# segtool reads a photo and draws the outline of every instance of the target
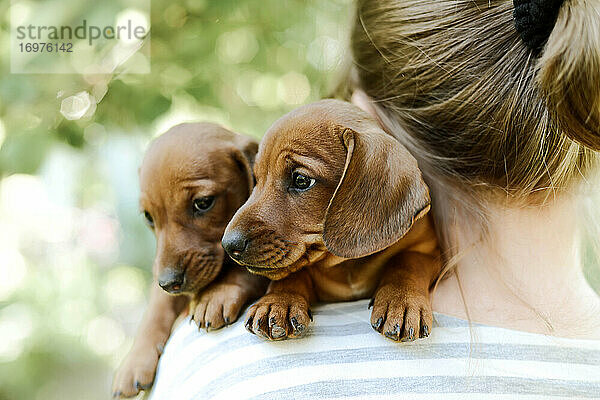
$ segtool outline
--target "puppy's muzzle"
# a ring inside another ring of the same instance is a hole
[[[246,236],[240,231],[234,230],[225,234],[222,239],[222,245],[226,252],[235,260],[239,261],[243,259],[244,253],[248,246],[248,240]]]
[[[158,278],[158,283],[161,288],[167,292],[173,294],[177,294],[182,292],[184,287],[185,281],[185,275],[183,271],[176,270],[171,268],[167,268],[161,272]]]

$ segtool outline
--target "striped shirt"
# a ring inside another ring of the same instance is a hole
[[[374,332],[370,325],[370,313],[366,301],[322,305],[314,308],[314,322],[303,338],[269,343],[247,332],[242,320],[222,330],[206,333],[185,320],[174,332],[161,358],[154,388],[150,398],[154,400],[231,399],[449,399],[465,400],[474,399],[600,399],[600,341],[566,339],[475,324],[470,325],[466,321],[439,314],[434,314],[434,328],[429,338],[410,343],[394,343]]]

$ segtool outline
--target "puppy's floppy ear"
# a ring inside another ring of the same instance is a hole
[[[415,159],[398,141],[378,128],[358,132],[348,128],[342,132],[342,138],[347,151],[345,168],[325,215],[323,239],[328,250],[335,255],[346,258],[358,258],[374,253],[392,245],[406,234],[416,220],[429,210],[430,200],[428,188],[423,180]]]
[[[248,183],[248,196],[252,191],[254,186],[253,167],[256,154],[258,150],[258,144],[253,140],[247,137],[240,135],[236,135],[236,138],[232,155],[233,158],[245,175]]]

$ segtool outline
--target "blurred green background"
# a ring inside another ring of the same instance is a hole
[[[10,1],[0,0],[0,175],[0,399],[108,399],[113,371],[128,351],[146,303],[154,251],[153,238],[139,213],[137,171],[144,150],[150,139],[180,121],[209,120],[258,138],[275,119],[298,105],[321,98],[331,90],[330,85],[342,71],[351,2],[340,0],[253,0],[187,1],[153,0],[151,10],[151,75],[135,75],[118,72],[108,78],[80,75],[22,75],[10,73]],[[49,12],[77,8],[77,0],[43,0]],[[112,0],[100,5],[126,7],[133,2]],[[95,108],[84,100],[91,98],[99,100]],[[70,95],[82,100],[68,106]],[[18,7],[26,7],[32,2],[18,0]],[[80,20],[84,15],[74,14],[70,21]]]
[[[155,244],[139,213],[137,171],[148,140],[177,123],[192,120],[209,120],[258,138],[275,119],[296,106],[325,97],[345,68],[347,37],[352,6],[350,0],[190,0],[186,1],[152,0],[151,16],[151,74],[129,75],[126,68],[108,77],[77,75],[22,75],[9,73],[10,0],[0,1],[0,134],[0,399],[108,399],[112,372],[128,351],[146,303]],[[57,11],[75,6],[78,0],[43,0]],[[600,274],[590,274],[594,287],[600,288]],[[120,4],[125,9],[130,2],[117,0],[99,4]]]

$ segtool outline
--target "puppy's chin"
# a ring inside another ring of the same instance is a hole
[[[309,248],[302,246],[291,251],[281,258],[269,257],[268,253],[261,255],[272,261],[269,263],[252,263],[242,260],[236,261],[245,267],[251,273],[267,277],[271,280],[280,280],[301,269],[305,266],[311,264],[325,254],[325,251],[321,249]]]
[[[265,277],[271,280],[278,280],[282,279],[286,277],[295,271],[288,268],[284,268],[254,267],[246,266],[246,269],[253,274],[260,275]]]

